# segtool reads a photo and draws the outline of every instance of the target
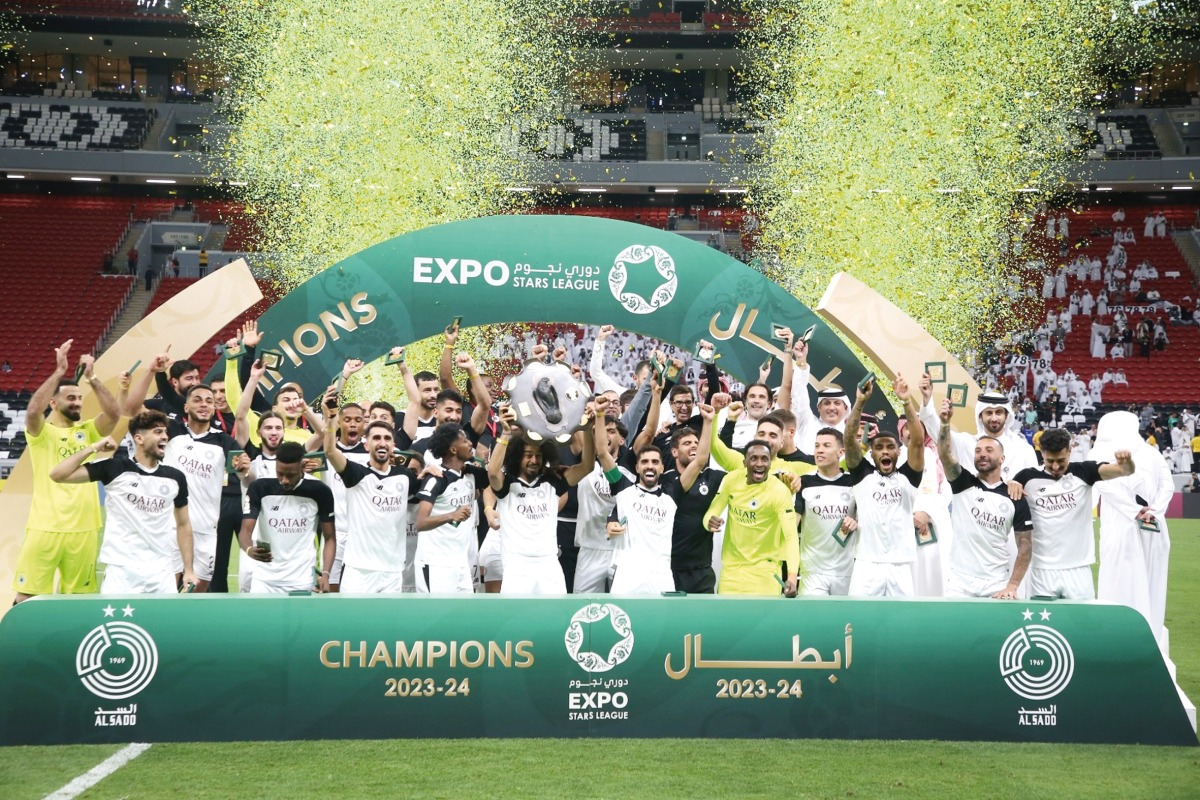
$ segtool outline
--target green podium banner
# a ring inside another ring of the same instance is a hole
[[[38,598],[16,607],[0,621],[1,744],[425,737],[755,737],[885,738],[1197,745],[1197,739],[1143,617],[1128,608],[1110,605],[982,601],[892,601],[583,596],[550,598],[391,596],[244,597],[246,596]]]
[[[263,378],[266,389],[293,380],[311,397],[324,388],[349,357],[371,362],[392,349],[439,333],[458,316],[465,327],[502,323],[539,322],[607,324],[664,340],[692,352],[702,338],[714,344],[720,368],[746,382],[757,380],[760,364],[772,359],[771,385],[779,385],[784,344],[773,337],[774,325],[786,325],[798,336],[813,327],[809,356],[811,391],[841,386],[851,392],[867,371],[831,327],[806,306],[762,274],[718,250],[673,233],[623,221],[563,215],[505,215],[436,225],[387,240],[335,263],[296,287],[260,317],[264,345],[285,354],[284,363]],[[874,397],[870,409],[884,409],[882,396]]]

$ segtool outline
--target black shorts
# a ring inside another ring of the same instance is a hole
[[[676,590],[690,594],[715,594],[716,578],[715,573],[711,566],[686,569],[672,569]]]

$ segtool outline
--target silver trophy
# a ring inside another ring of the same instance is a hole
[[[527,359],[521,372],[507,379],[504,386],[518,423],[530,441],[537,442],[550,440],[564,443],[586,423],[586,407],[593,396],[589,386],[574,376],[570,366],[547,359]]]

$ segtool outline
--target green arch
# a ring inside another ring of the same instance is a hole
[[[328,267],[275,303],[259,320],[264,346],[285,352],[288,360],[269,382],[296,381],[310,397],[323,388],[347,358],[378,359],[392,347],[438,334],[458,315],[464,326],[530,321],[607,324],[667,341],[689,351],[703,338],[716,342],[720,368],[745,382],[755,381],[760,363],[780,344],[771,338],[773,322],[798,332],[817,326],[809,351],[814,384],[846,387],[851,391],[866,370],[838,336],[805,305],[756,271],[720,251],[678,235],[631,222],[575,216],[492,216],[434,226],[384,241]],[[776,359],[772,379],[779,380],[781,363]]]

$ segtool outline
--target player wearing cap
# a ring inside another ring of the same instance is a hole
[[[801,595],[847,595],[853,570],[856,539],[851,536],[857,529],[853,479],[839,467],[845,452],[843,433],[833,428],[821,428],[814,439],[814,455],[817,473],[802,476],[795,504],[801,527]]]
[[[989,436],[977,437],[973,462],[974,474],[960,466],[954,453],[949,425],[953,415],[953,407],[947,398],[942,404],[939,414],[941,423],[938,442],[939,455],[954,495],[951,505],[951,519],[955,533],[950,552],[949,572],[945,586],[945,596],[1016,599],[1019,586],[1029,566],[1032,549],[1031,531],[1033,526],[1029,508],[1024,499],[1012,500],[1001,475],[1005,455],[1002,442]],[[1014,536],[1018,555],[1011,571],[1008,565],[1008,543]]]
[[[192,536],[188,513],[188,494],[186,478],[180,471],[161,463],[167,440],[167,417],[160,411],[145,411],[130,419],[129,432],[135,444],[133,458],[117,457],[85,464],[85,460],[94,453],[114,453],[118,446],[109,436],[76,452],[51,470],[50,479],[62,483],[102,482],[106,487],[105,503],[106,517],[100,560],[107,566],[102,590],[104,594],[172,593],[176,591],[173,557],[176,550],[184,554],[187,564],[191,564]],[[197,579],[190,569],[184,569],[184,586],[194,587]]]
[[[313,590],[316,555],[312,540],[319,535],[322,540],[322,564],[331,564],[335,555],[334,508],[332,491],[320,481],[304,479],[304,447],[297,442],[282,442],[276,453],[276,478],[257,478],[248,489],[248,510],[239,533],[239,543],[245,555],[256,561],[250,593],[282,593]],[[328,592],[328,571],[321,571],[316,582],[317,592]]]
[[[924,464],[924,428],[918,420],[918,404],[901,375],[897,375],[892,389],[904,405],[909,437],[907,462],[899,464],[899,442],[897,434],[887,430],[878,431],[869,443],[872,463],[866,460],[857,437],[845,438],[845,460],[854,488],[854,497],[858,515],[858,539],[855,564],[848,590],[850,596],[914,596],[914,584],[912,564],[916,557],[917,539],[913,524],[913,507]],[[845,424],[846,430],[857,431],[864,404],[874,391],[874,379],[861,388]]]
[[[1097,482],[1132,475],[1136,469],[1130,451],[1121,449],[1114,452],[1116,463],[1070,462],[1071,436],[1065,429],[1053,428],[1045,432],[1041,439],[1043,467],[1023,469],[1013,477],[1013,482],[1023,487],[1033,521],[1030,595],[1057,597],[1067,599],[1095,599],[1095,588],[1090,565],[1095,562],[1095,542],[1092,521],[1092,486]]]

